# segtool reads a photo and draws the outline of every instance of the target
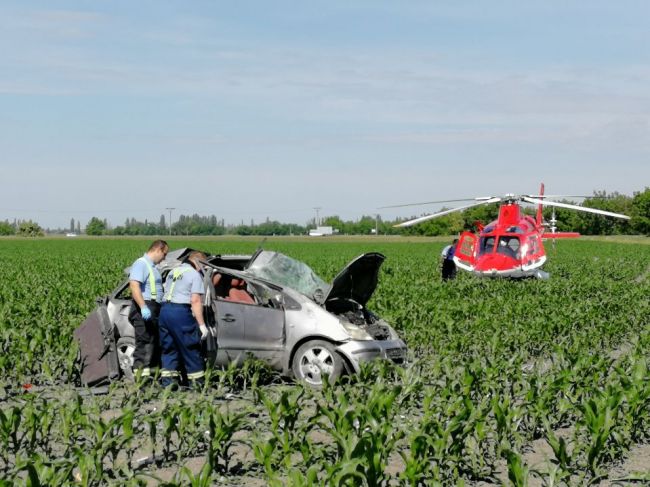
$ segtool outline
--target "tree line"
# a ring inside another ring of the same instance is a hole
[[[310,229],[317,226],[314,218],[304,225],[280,222],[268,219],[260,223],[232,225],[214,215],[204,216],[194,214],[181,216],[169,227],[163,214],[158,221],[140,221],[128,217],[123,225],[111,227],[105,219],[92,217],[85,228],[86,235],[204,235],[306,235]],[[615,192],[596,191],[593,196],[585,199],[582,206],[628,215],[631,220],[623,220],[560,208],[555,209],[556,226],[558,231],[576,231],[586,235],[620,235],[639,234],[650,235],[650,188],[637,192],[632,197]],[[357,220],[344,220],[336,215],[323,217],[319,225],[332,227],[335,233],[346,235],[367,235],[371,234],[436,236],[455,235],[465,230],[474,230],[476,222],[487,223],[496,219],[498,215],[499,203],[470,208],[460,212],[455,212],[408,228],[394,228],[396,224],[423,214],[415,214],[403,219],[385,220],[378,215],[366,215]],[[0,235],[40,236],[45,232],[38,224],[30,220],[11,223],[0,221]],[[70,228],[47,233],[81,233],[80,222],[71,219]],[[547,206],[544,210],[544,217],[548,221],[552,218],[553,210]],[[532,215],[536,209],[532,207],[524,210]],[[575,204],[572,200],[560,200],[564,202]]]

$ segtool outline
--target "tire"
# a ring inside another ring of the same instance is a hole
[[[323,382],[323,373],[328,373],[330,383],[333,383],[341,375],[344,370],[344,365],[343,360],[335,350],[334,346],[329,342],[321,340],[313,340],[305,343],[298,348],[294,356],[292,367],[292,371],[296,380],[303,381],[311,386],[316,387],[322,386]]]
[[[133,366],[133,354],[135,350],[135,337],[121,337],[117,342],[116,347],[119,366],[123,376],[130,381],[134,381]]]

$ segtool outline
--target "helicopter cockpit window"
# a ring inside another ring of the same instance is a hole
[[[499,241],[497,249],[497,253],[501,254],[506,255],[513,258],[517,258],[518,252],[520,246],[520,242],[518,237],[514,236],[499,236]]]
[[[494,227],[493,226],[489,226],[484,229],[485,234],[486,233],[491,233],[494,229]]]
[[[492,253],[494,249],[495,239],[495,237],[490,236],[488,237],[481,237],[480,242],[479,255]]]
[[[507,229],[507,232],[512,233],[523,234],[524,232],[523,228],[522,228],[518,226],[512,226]]]

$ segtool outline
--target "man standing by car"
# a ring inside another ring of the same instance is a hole
[[[147,252],[132,264],[129,275],[129,284],[132,297],[132,301],[129,319],[134,326],[135,336],[135,350],[133,356],[133,368],[135,377],[150,377],[153,369],[158,366],[160,355],[158,324],[160,305],[163,295],[162,278],[159,271],[155,266],[165,258],[169,249],[168,244],[163,240],[156,240],[150,246]]]
[[[204,320],[203,309],[203,299],[205,292],[200,261],[207,258],[202,252],[193,251],[189,256],[187,261],[169,273],[165,283],[165,293],[159,320],[159,327],[162,358],[161,383],[164,387],[178,386],[180,377],[179,368],[184,368],[189,383],[192,388],[198,389],[202,387],[204,382],[205,368],[203,358],[201,354],[201,341],[208,337],[209,332]]]

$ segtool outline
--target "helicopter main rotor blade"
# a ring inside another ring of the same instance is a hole
[[[594,196],[590,195],[533,195],[529,194],[527,195],[523,195],[523,197],[534,198],[544,199],[553,198],[572,198],[570,197],[577,198],[591,198]]]
[[[378,207],[378,209],[398,208],[402,207],[417,206],[432,204],[447,203],[455,202],[472,201],[489,199],[491,197],[481,197],[477,198],[467,198],[448,200],[433,201],[414,203],[403,204],[386,206]]]
[[[629,216],[612,212],[586,207],[575,205],[557,202],[546,201],[538,199],[526,197],[522,197],[522,200],[535,204],[539,204],[547,206],[552,206],[570,209],[596,214],[629,220],[630,218]]]
[[[414,219],[395,225],[396,228],[412,226],[426,221],[458,211],[482,205],[499,202],[502,199],[498,197],[493,197],[486,200],[471,204],[451,209],[428,215]]]

